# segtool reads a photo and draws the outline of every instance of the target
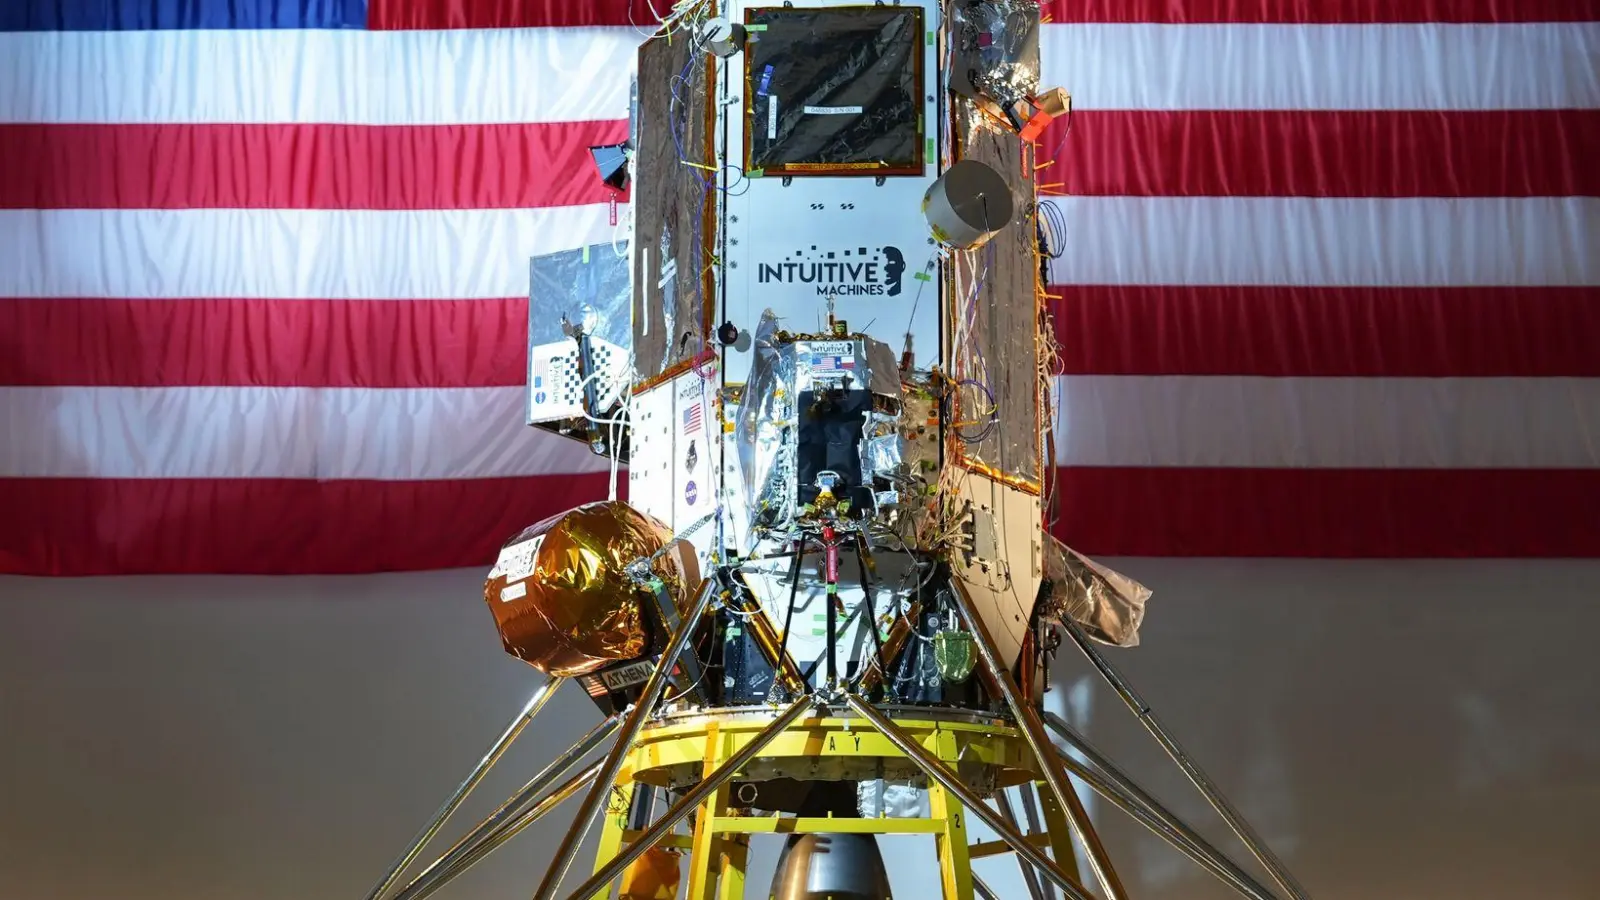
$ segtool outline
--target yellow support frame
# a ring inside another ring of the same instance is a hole
[[[935,783],[928,786],[929,818],[854,818],[745,815],[729,805],[729,785],[719,788],[694,813],[691,834],[673,834],[657,845],[678,850],[690,875],[682,900],[741,900],[751,834],[843,833],[885,835],[924,834],[934,836],[944,900],[974,900],[971,859],[1009,851],[1000,841],[969,845],[965,811],[959,799]],[[626,829],[627,802],[637,782],[662,787],[714,772],[771,721],[767,716],[732,711],[647,726],[631,751],[604,819],[594,871],[598,871],[638,834]],[[992,777],[998,788],[1031,783],[1040,777],[1024,738],[1010,723],[999,720],[896,718],[896,723],[952,770]],[[769,744],[754,761],[769,764],[787,759],[845,757],[872,762],[902,761],[906,757],[874,729],[857,718],[803,718]],[[1037,846],[1054,848],[1060,864],[1069,864],[1071,838],[1062,817],[1046,815],[1047,831],[1026,836]]]

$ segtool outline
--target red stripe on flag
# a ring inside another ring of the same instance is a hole
[[[240,125],[226,124],[144,125],[36,124],[0,126],[0,208],[49,209],[252,208],[409,209],[514,208],[550,207],[607,202],[613,192],[600,183],[587,148],[627,139],[627,122],[609,120],[534,124],[453,126]]]
[[[194,480],[0,479],[0,508],[30,512],[0,518],[0,573],[69,576],[157,573],[334,574],[490,566],[505,539],[545,517],[606,496],[607,473],[419,482],[222,479]]]
[[[404,388],[509,386],[525,383],[528,299],[515,297],[485,300],[116,299],[0,298],[0,385],[155,386],[199,385]]]
[[[1056,286],[1050,303],[1066,375],[1190,375],[1432,377],[1600,377],[1600,287],[1360,288],[1356,287]]]
[[[43,575],[171,573],[341,573],[488,566],[505,538],[544,516],[604,497],[606,474],[423,482],[224,480],[0,479],[0,506],[32,512],[0,519],[0,573]],[[1600,555],[1600,470],[1226,470],[1096,468],[1060,470],[1058,492],[1063,510],[1055,532],[1078,550],[1094,555],[1355,557],[1576,557]],[[462,510],[471,510],[472,528],[462,528]]]
[[[635,23],[648,35],[658,23],[650,0],[369,0],[368,28],[372,30],[391,30],[600,26],[626,26]],[[655,0],[654,7],[664,15],[673,7],[672,0]]]
[[[1211,375],[1371,377],[1600,377],[1600,287],[1372,288],[1344,287],[1054,286],[1051,306],[1065,375]],[[161,386],[196,385],[406,388],[511,386],[525,382],[527,300],[516,297],[488,300],[75,299],[0,298],[0,385]]]
[[[1241,23],[1329,24],[1398,23],[1495,23],[1588,21],[1600,18],[1593,0],[1314,0],[1099,0],[1050,0],[1042,4],[1050,21],[1086,23]]]
[[[1038,143],[1043,155],[1058,155],[1058,161],[1039,174],[1043,183],[1060,183],[1066,193],[1084,195],[1393,197],[1600,196],[1600,166],[1579,163],[1600,143],[1600,110],[1513,110],[1505,111],[1076,111],[1065,142],[1061,125],[1052,125]]]
[[[1058,470],[1059,519],[1053,531],[1066,543],[1089,555],[1397,558],[1592,557],[1600,554],[1600,470],[1361,470],[1313,469],[1072,468]]]

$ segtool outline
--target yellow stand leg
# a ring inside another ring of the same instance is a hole
[[[716,900],[744,900],[745,892],[745,871],[748,860],[748,849],[749,843],[747,835],[727,835],[718,837],[720,870]]]
[[[974,892],[967,834],[964,819],[964,809],[960,801],[931,779],[928,787],[931,819],[942,823],[942,829],[936,834],[935,843],[940,869],[944,900],[973,900]],[[937,753],[941,760],[953,762],[957,757],[958,750],[953,736],[949,731],[939,730],[936,739]]]
[[[713,892],[717,885],[720,868],[717,851],[721,842],[712,827],[714,818],[726,815],[727,788],[726,784],[713,792],[710,798],[696,810],[689,859],[690,872],[685,900],[713,900]],[[724,757],[732,751],[724,745],[724,739],[715,722],[708,730],[703,761],[702,778],[708,777],[716,771]]]
[[[602,816],[601,824],[602,830],[596,855],[595,872],[597,872],[618,855],[622,847],[633,794],[633,779],[631,770],[621,771]],[[610,889],[609,884],[605,890],[595,895],[591,900],[608,900]]]
[[[1040,806],[1044,826],[1048,836],[1053,859],[1064,871],[1074,875],[1081,883],[1086,877],[1074,851],[1072,833],[1064,811],[1060,807],[1047,782],[1037,781],[1033,785]]]

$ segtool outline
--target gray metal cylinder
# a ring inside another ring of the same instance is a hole
[[[887,874],[875,837],[869,834],[801,834],[789,838],[780,857],[769,896],[770,900],[892,900]]]
[[[941,175],[925,193],[922,208],[934,236],[939,242],[960,249],[968,249],[980,246],[1008,224],[1014,214],[1013,198],[1004,177],[993,168],[979,161],[967,159],[957,162]]]
[[[725,17],[717,17],[707,22],[701,32],[708,48],[712,54],[720,58],[730,58],[743,50],[747,35],[747,29],[741,24],[732,21]]]

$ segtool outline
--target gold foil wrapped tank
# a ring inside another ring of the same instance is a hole
[[[582,506],[531,525],[505,543],[485,584],[485,596],[507,652],[551,676],[576,676],[590,673],[611,663],[643,657],[658,637],[657,617],[649,613],[654,598],[626,575],[625,568],[642,557],[650,556],[673,540],[668,526],[620,501],[602,501]],[[686,607],[689,592],[698,586],[698,568],[692,549],[680,542],[652,565],[655,573],[663,579],[678,610]]]

